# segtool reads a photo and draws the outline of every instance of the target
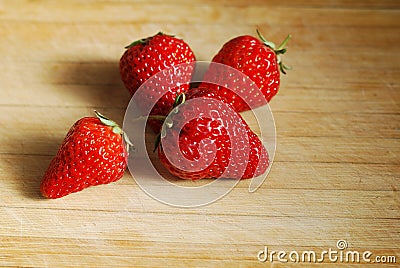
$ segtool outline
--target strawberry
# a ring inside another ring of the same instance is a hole
[[[126,47],[127,49],[121,57],[119,66],[121,78],[125,86],[129,91],[131,95],[135,94],[139,87],[152,76],[165,69],[173,66],[196,61],[195,56],[189,45],[182,40],[160,32],[153,36],[136,41]],[[183,77],[185,83],[167,89],[162,85],[165,85],[165,81],[152,81],[152,85],[148,85],[140,97],[141,101],[137,105],[145,112],[149,107],[152,108],[150,115],[167,115],[169,112],[177,96],[189,89],[189,83],[194,67],[188,65],[182,74],[181,68],[172,76],[177,77]],[[159,122],[151,121],[150,124],[157,133],[162,125]],[[151,104],[158,100],[154,106]]]
[[[163,165],[174,175],[183,179],[220,178],[218,177],[241,179],[246,179],[261,175],[265,172],[269,164],[268,153],[257,135],[252,132],[242,117],[231,108],[215,89],[197,88],[187,92],[187,101],[176,107],[167,118],[161,134],[161,144],[158,148],[158,155]],[[179,149],[175,145],[171,139],[179,142]],[[182,166],[177,166],[173,163],[178,163]],[[215,148],[215,154],[211,153]],[[248,144],[245,143],[248,138]],[[180,150],[181,154],[176,151]]]
[[[124,144],[122,130],[116,123],[108,119],[96,112],[97,117],[85,117],[80,119],[70,129],[56,155],[52,160],[43,178],[40,189],[44,197],[55,199],[62,197],[71,193],[80,191],[90,186],[110,183],[119,180],[123,175],[126,168],[128,151]]]
[[[201,84],[201,87],[209,87],[216,88],[233,107],[238,112],[245,111],[262,105],[270,101],[273,96],[277,93],[280,85],[280,71],[285,74],[288,67],[283,64],[279,55],[286,52],[285,46],[290,39],[290,35],[285,39],[281,45],[277,48],[272,42],[266,41],[264,37],[256,30],[261,40],[252,36],[246,35],[237,37],[225,43],[219,52],[213,57],[212,62],[227,65],[240,71],[254,82],[255,86],[251,83],[243,81],[243,77],[239,77],[233,74],[229,68],[221,68],[218,64],[214,65],[211,64],[209,69],[205,75],[205,79],[209,81],[217,81],[221,85],[226,87],[205,83]],[[240,96],[235,92],[241,92]],[[263,98],[259,93],[261,91]]]

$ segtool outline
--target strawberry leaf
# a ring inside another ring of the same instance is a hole
[[[262,34],[260,33],[258,29],[256,29],[256,31],[259,37],[264,44],[269,47],[273,50],[275,51],[276,46],[273,42],[266,40]]]
[[[277,51],[283,50],[287,44],[290,39],[291,39],[291,35],[289,34],[285,39],[279,46],[276,50]]]
[[[128,49],[139,44],[146,44],[148,42],[148,38],[144,38],[144,39],[137,40],[126,46],[125,45],[125,49]]]

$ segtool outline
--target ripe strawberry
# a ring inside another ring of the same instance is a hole
[[[280,84],[280,71],[285,74],[288,67],[283,64],[279,55],[286,52],[285,46],[290,38],[290,34],[278,48],[271,42],[268,41],[256,30],[261,40],[248,35],[236,37],[224,44],[222,48],[214,57],[212,61],[216,63],[220,63],[234,68],[240,71],[254,82],[255,86],[247,82],[243,81],[243,77],[234,76],[228,68],[221,68],[217,65],[211,65],[205,76],[205,79],[211,79],[226,87],[204,83],[201,85],[218,89],[220,94],[224,96],[237,112],[245,111],[266,104],[278,91]],[[234,92],[242,92],[243,96],[240,96]],[[261,90],[263,97],[259,94],[259,90]],[[246,102],[250,103],[250,106]]]
[[[71,128],[67,134],[57,154],[52,160],[43,178],[41,185],[41,191],[44,197],[51,198],[59,198],[74,192],[78,192],[90,186],[105,184],[119,180],[123,176],[127,163],[127,150],[124,145],[122,129],[115,123],[96,112],[97,117],[84,117],[77,121]]]
[[[193,62],[196,60],[193,52],[187,43],[180,39],[160,32],[153,36],[136,41],[126,47],[127,49],[121,57],[119,66],[121,78],[125,86],[129,91],[131,95],[135,94],[139,87],[152,76],[167,68],[181,64]],[[141,102],[136,104],[144,111],[154,106],[152,104],[158,99],[157,103],[151,111],[150,115],[167,115],[169,112],[177,96],[189,89],[189,84],[193,71],[194,67],[190,65],[182,72],[181,68],[173,74],[174,78],[181,77],[185,82],[168,89],[165,89],[166,81],[153,81],[153,84],[148,86],[140,97]],[[150,124],[157,133],[162,125],[159,122],[151,120]]]
[[[220,178],[218,177],[241,179],[246,179],[261,175],[265,172],[269,164],[268,153],[260,140],[254,132],[252,132],[241,116],[231,109],[214,89],[197,88],[187,92],[187,101],[173,110],[167,120],[161,134],[161,144],[158,148],[158,155],[163,165],[174,175],[184,179]],[[169,140],[179,140],[179,149],[175,145]],[[179,167],[172,163],[179,163]],[[191,104],[189,100],[196,101]],[[215,149],[215,155],[211,152]],[[245,143],[248,138],[248,144]],[[181,154],[176,151],[180,150]]]

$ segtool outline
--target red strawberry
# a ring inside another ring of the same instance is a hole
[[[186,102],[180,105],[172,111],[170,117],[166,118],[165,127],[161,134],[161,146],[159,146],[158,155],[163,165],[174,175],[184,179],[220,178],[219,177],[242,179],[246,179],[261,175],[265,172],[269,164],[268,153],[260,140],[254,132],[252,132],[241,116],[231,109],[213,89],[197,88],[188,92]],[[171,138],[179,141],[179,148],[176,148],[175,144],[170,142]],[[183,166],[177,167],[174,163],[178,163]],[[211,152],[216,149],[215,155]],[[181,150],[181,156],[177,150]],[[229,164],[230,159],[234,162]],[[248,144],[245,143],[248,138]]]
[[[160,32],[153,36],[136,41],[126,47],[127,49],[121,58],[119,67],[121,78],[125,86],[132,95],[136,93],[137,89],[152,76],[165,69],[170,67],[192,62],[196,60],[193,52],[187,43],[180,39]],[[180,77],[186,82],[168,89],[164,88],[166,81],[153,81],[153,85],[149,85],[140,97],[141,102],[137,104],[144,111],[153,107],[152,103],[159,99],[154,107],[151,111],[150,115],[167,115],[169,112],[177,96],[189,89],[189,83],[194,67],[190,65],[182,72],[181,68],[174,74],[174,77]],[[151,125],[156,132],[160,130],[161,123],[152,121]]]
[[[209,81],[216,81],[225,87],[204,83],[201,85],[218,89],[220,94],[224,96],[237,112],[245,111],[262,105],[270,101],[273,96],[277,93],[280,85],[280,71],[285,74],[288,67],[283,64],[280,58],[280,54],[286,53],[285,45],[289,40],[290,34],[277,49],[274,44],[265,40],[265,38],[256,30],[261,40],[248,35],[236,37],[224,44],[222,48],[214,57],[212,61],[216,63],[220,63],[234,68],[240,71],[254,82],[256,87],[247,82],[244,82],[242,77],[235,75],[227,68],[222,69],[217,65],[211,65],[204,78]],[[239,97],[235,92],[242,92],[243,96]],[[252,106],[250,108],[243,99],[244,99]],[[259,94],[259,90],[261,90],[263,97]]]
[[[78,192],[90,186],[105,184],[119,180],[123,176],[127,163],[127,150],[124,145],[121,128],[114,122],[108,119],[96,112],[97,117],[85,117],[77,121],[68,132],[57,154],[52,160],[43,178],[41,185],[41,191],[44,197],[51,198],[59,198],[74,192]]]

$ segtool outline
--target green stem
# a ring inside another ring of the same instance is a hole
[[[261,34],[257,28],[256,31],[259,37],[264,44],[265,45],[273,50],[276,55],[280,71],[284,74],[286,74],[286,70],[290,70],[292,68],[283,64],[283,63],[280,55],[285,53],[287,50],[285,47],[291,38],[291,37],[290,33],[279,46],[277,49],[274,43],[267,40]]]
[[[264,36],[260,33],[258,29],[256,29],[256,31],[259,37],[264,44],[269,47],[273,50],[275,51],[276,46],[273,42],[266,40]]]
[[[286,49],[284,50],[284,49],[287,44],[291,38],[291,35],[289,34],[280,45],[276,50],[276,52],[282,51],[283,49],[286,53]],[[281,54],[283,54],[282,52]]]
[[[122,136],[126,144],[126,149],[128,153],[130,149],[130,148],[134,148],[133,144],[132,143],[129,139],[128,135],[121,129],[117,123],[112,120],[111,120],[95,110],[94,113],[95,111],[96,116],[103,124],[112,128],[112,132],[119,135],[123,135]]]

